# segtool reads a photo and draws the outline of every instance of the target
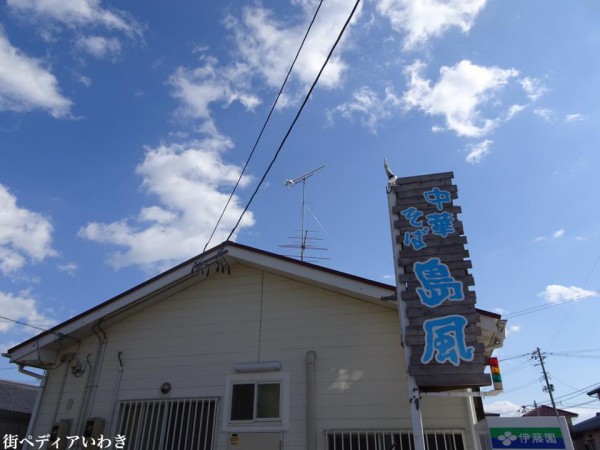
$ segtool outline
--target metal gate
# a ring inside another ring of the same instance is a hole
[[[193,398],[191,399],[156,400],[137,400],[120,402],[117,426],[117,433],[125,437],[125,448],[135,450],[212,450],[214,442],[217,407],[217,398]]]

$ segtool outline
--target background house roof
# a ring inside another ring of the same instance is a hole
[[[577,424],[572,427],[572,433],[580,433],[593,430],[600,430],[600,413],[596,413],[596,416],[581,422]]]
[[[31,413],[38,391],[38,386],[6,380],[0,380],[0,411],[7,411],[19,413]]]
[[[522,417],[538,417],[536,416],[546,417],[557,416],[553,408],[549,406],[543,405],[538,406],[538,407],[523,414]],[[574,418],[578,417],[578,414],[557,408],[558,415],[563,416],[569,418]]]

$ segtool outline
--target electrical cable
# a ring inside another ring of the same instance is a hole
[[[30,327],[39,330],[43,331],[47,331],[49,330],[48,328],[44,328],[30,324],[13,319],[7,317],[1,316],[0,315],[0,319],[8,321],[13,322],[20,325]]]
[[[292,122],[279,145],[275,154],[244,209],[235,225],[227,238],[228,241],[236,230],[265,179],[270,171],[301,114],[309,99],[321,76],[333,53],[342,37],[356,10],[361,0],[356,0],[353,8],[349,16],[334,43],[324,63],[320,69],[316,77]]]
[[[320,0],[319,4],[308,27],[284,80],[265,120],[257,138],[249,155],[237,181],[226,203],[214,228],[203,250],[203,254],[205,252],[217,229],[236,191],[247,168],[270,119],[275,108],[294,67],[315,20],[324,0]]]
[[[513,318],[532,313],[540,311],[545,309],[554,307],[574,302],[588,298],[594,297],[600,295],[600,291],[593,291],[593,292],[571,299],[556,303],[540,305],[529,308],[505,315],[504,318],[505,319]]]

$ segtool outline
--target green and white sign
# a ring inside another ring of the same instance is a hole
[[[500,428],[490,428],[490,435],[492,442],[492,447],[496,449],[565,449],[564,439],[560,427],[549,428],[527,427],[502,427]]]
[[[534,449],[539,450],[574,450],[566,421],[564,417],[531,417],[513,418],[489,417],[484,421],[480,422],[476,427],[484,449],[495,450],[522,450]]]

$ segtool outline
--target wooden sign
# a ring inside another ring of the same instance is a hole
[[[491,385],[489,374],[485,374],[484,345],[478,341],[481,335],[479,315],[475,308],[476,296],[474,291],[470,289],[475,283],[468,271],[471,267],[462,224],[457,216],[462,212],[460,207],[454,205],[457,195],[457,187],[452,184],[453,172],[402,178],[397,178],[392,187],[396,200],[391,212],[395,219],[394,227],[400,231],[394,244],[399,276],[397,282],[405,287],[398,302],[404,302],[409,323],[405,331],[404,343],[412,348],[409,370],[421,390],[443,390]]]

